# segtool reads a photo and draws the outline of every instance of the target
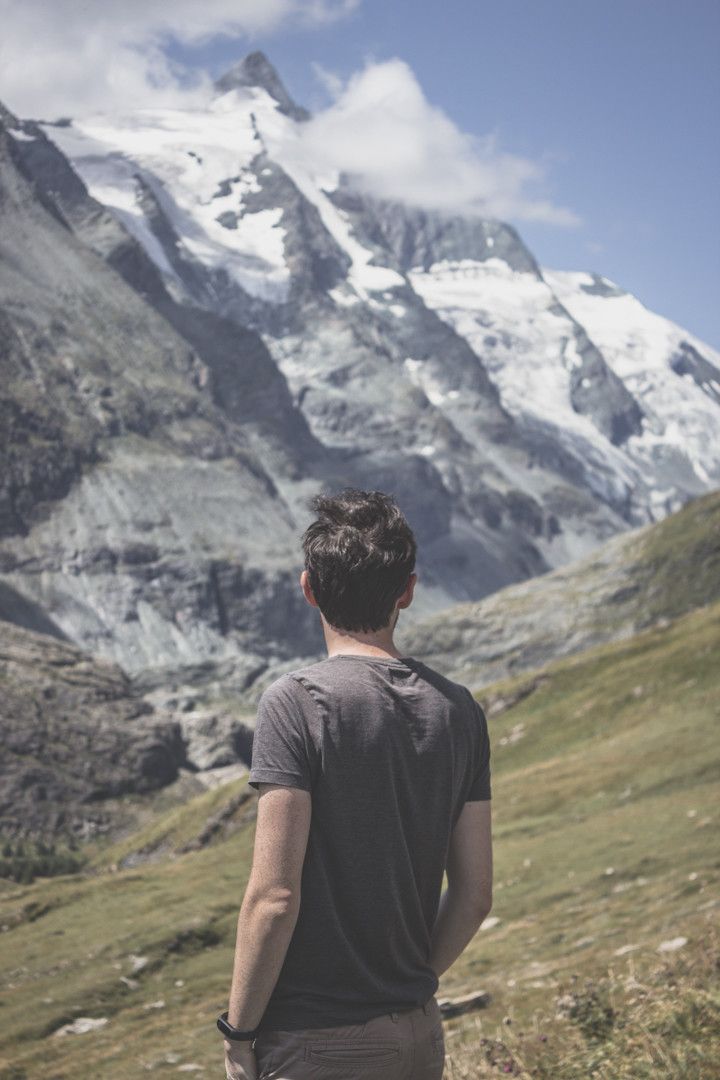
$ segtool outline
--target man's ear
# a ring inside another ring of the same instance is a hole
[[[311,588],[307,571],[303,570],[300,576],[300,584],[307,602],[313,607],[317,607],[318,605]]]
[[[415,584],[417,580],[417,574],[413,571],[408,579],[408,583],[404,591],[397,602],[397,608],[407,608],[412,602]]]

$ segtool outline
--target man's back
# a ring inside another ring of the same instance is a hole
[[[428,963],[431,935],[437,913],[452,830],[466,801],[490,799],[490,747],[485,717],[467,689],[412,658],[399,659],[342,653],[283,675],[260,697],[249,784],[280,783],[312,791],[312,820],[303,869],[300,912],[281,972],[259,1028],[289,1030],[360,1023],[393,1009],[410,1009],[427,1001],[438,987],[438,977]]]

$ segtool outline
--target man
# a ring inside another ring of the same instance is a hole
[[[307,602],[320,610],[328,658],[288,672],[265,689],[259,701],[249,782],[259,792],[253,862],[240,913],[229,1009],[217,1024],[224,1033],[226,1075],[233,1080],[344,1080],[441,1080],[445,1053],[440,1011],[435,995],[441,974],[453,963],[479,928],[492,905],[490,746],[486,718],[467,688],[397,650],[392,638],[400,610],[411,605],[416,579],[414,534],[390,495],[348,488],[336,495],[317,495],[311,502],[317,516],[303,536],[305,567],[299,580]]]

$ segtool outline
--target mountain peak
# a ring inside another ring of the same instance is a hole
[[[6,126],[12,127],[16,127],[20,124],[18,119],[0,100],[0,123]]]
[[[310,119],[310,113],[295,103],[288,93],[274,67],[262,51],[254,51],[243,58],[215,82],[215,88],[220,93],[226,93],[236,88],[251,87],[264,89],[278,104],[281,111],[292,118],[300,121]]]

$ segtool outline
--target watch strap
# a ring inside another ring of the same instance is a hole
[[[257,1028],[252,1030],[243,1030],[233,1027],[228,1021],[228,1011],[226,1011],[217,1019],[217,1027],[227,1039],[238,1041],[248,1041],[254,1039],[258,1033]]]

